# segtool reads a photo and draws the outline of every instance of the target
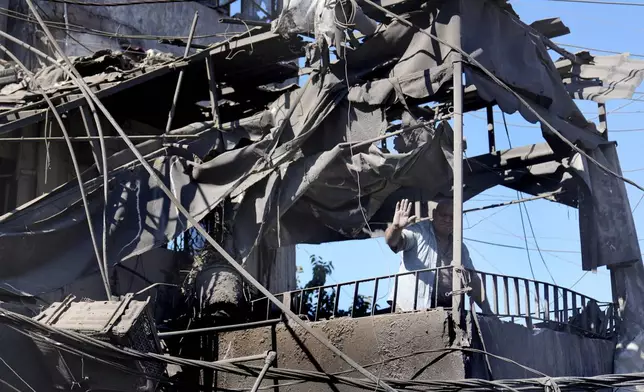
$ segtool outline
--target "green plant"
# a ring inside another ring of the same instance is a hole
[[[312,269],[312,276],[309,282],[302,287],[299,280],[299,276],[303,271],[302,267],[298,265],[298,287],[303,290],[303,302],[301,306],[301,314],[307,316],[309,320],[314,320],[317,312],[318,319],[326,319],[331,318],[334,314],[334,305],[336,296],[335,289],[322,290],[318,299],[318,290],[305,290],[325,286],[328,277],[330,277],[334,269],[332,261],[325,261],[322,257],[314,255],[310,255],[310,261]],[[362,295],[358,295],[353,317],[360,317],[369,315],[371,308],[372,298]],[[334,316],[339,317],[350,316],[350,311],[339,309]],[[299,307],[299,298],[297,304]]]

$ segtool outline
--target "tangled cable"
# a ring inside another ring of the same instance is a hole
[[[128,373],[139,375],[165,382],[171,382],[163,377],[157,379],[152,375],[139,372],[123,365],[125,360],[156,362],[214,370],[242,376],[256,377],[261,370],[261,366],[212,362],[184,358],[156,353],[146,353],[127,348],[121,348],[106,342],[72,331],[59,329],[39,323],[25,316],[3,309],[0,313],[0,323],[5,325],[29,337],[52,345],[61,350],[109,365]],[[516,365],[538,376],[534,378],[501,380],[495,381],[479,379],[449,380],[410,380],[382,379],[397,390],[414,390],[421,388],[425,391],[456,391],[464,389],[473,390],[544,391],[544,389],[554,391],[597,388],[624,387],[644,385],[644,373],[605,375],[590,377],[548,377],[537,371],[509,359],[480,350],[454,347],[441,349],[420,351],[387,359],[386,362],[403,359],[412,356],[423,354],[460,351],[481,354]],[[351,370],[334,374],[296,369],[274,368],[267,371],[266,378],[302,382],[331,383],[346,385],[363,389],[379,390],[378,384],[371,380],[346,376]],[[367,366],[372,366],[382,363],[378,362]]]
[[[355,27],[355,21],[357,14],[357,6],[356,0],[338,0],[335,6],[334,21],[337,27],[344,29],[351,29]],[[338,18],[339,13],[344,17],[344,21],[341,21],[339,17]]]

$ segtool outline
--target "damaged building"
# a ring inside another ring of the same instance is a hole
[[[608,100],[630,98],[643,79],[644,63],[625,55],[597,56],[588,52],[570,53],[550,41],[570,31],[558,18],[524,24],[506,0],[372,1],[242,3],[241,14],[232,20],[229,5],[216,1],[137,5],[135,10],[71,1],[11,1],[4,6],[0,47],[3,55],[0,97],[0,349],[0,390],[253,390],[332,390],[589,389],[643,385],[644,362],[629,347],[644,343],[641,304],[644,270],[625,183],[640,187],[622,175],[615,143],[610,141],[605,106]],[[519,277],[475,271],[492,306],[492,314],[482,314],[468,295],[468,283],[455,278],[450,288],[451,306],[399,311],[396,304],[401,274],[317,287],[296,288],[295,246],[370,238],[375,230],[386,229],[399,199],[413,200],[417,216],[428,217],[435,199],[454,199],[454,274],[461,275],[462,203],[497,185],[578,209],[583,270],[610,268],[614,303],[606,305],[563,286]],[[494,108],[541,126],[543,142],[499,151],[496,146]],[[488,154],[464,158],[463,113],[487,109]],[[573,100],[597,102],[599,123],[587,120]],[[119,29],[125,29],[112,37],[94,33]],[[387,305],[376,303],[391,291]],[[359,301],[366,292],[374,301]],[[393,139],[394,152],[384,142]]]

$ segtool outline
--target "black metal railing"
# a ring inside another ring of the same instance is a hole
[[[570,331],[580,331],[596,337],[611,337],[618,325],[618,317],[615,306],[611,303],[603,303],[570,289],[546,282],[498,274],[474,271],[481,279],[483,291],[486,296],[494,315],[516,322],[520,322],[530,328],[535,327],[547,327],[555,329]],[[471,297],[468,304],[470,309],[475,306]]]
[[[476,304],[472,296],[460,293],[452,294],[450,278],[448,287],[442,287],[448,283],[441,283],[440,276],[449,270],[451,266],[402,273],[316,287],[305,288],[276,295],[282,302],[289,305],[291,310],[303,318],[313,321],[342,317],[362,317],[406,311],[415,311],[438,307],[449,308],[453,294],[463,296],[466,310],[474,310],[480,314],[484,314]],[[482,291],[490,306],[492,314],[498,318],[522,324],[529,328],[547,328],[571,332],[580,332],[590,336],[606,338],[611,337],[618,324],[617,312],[612,304],[599,302],[594,299],[567,288],[545,282],[504,275],[470,270],[469,274],[472,279],[475,273],[480,279]],[[261,319],[269,319],[281,316],[281,312],[264,297],[253,301],[253,310]],[[399,293],[408,287],[400,287],[402,277],[413,275],[413,307],[402,310],[398,303]],[[427,282],[428,274],[433,281],[430,304],[418,303],[419,281]]]

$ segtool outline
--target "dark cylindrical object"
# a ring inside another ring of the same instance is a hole
[[[224,313],[233,320],[241,316],[246,305],[246,301],[243,292],[243,281],[240,275],[231,267],[226,263],[216,261],[203,269],[198,275],[195,282],[200,301],[199,311],[202,318],[214,317]]]

